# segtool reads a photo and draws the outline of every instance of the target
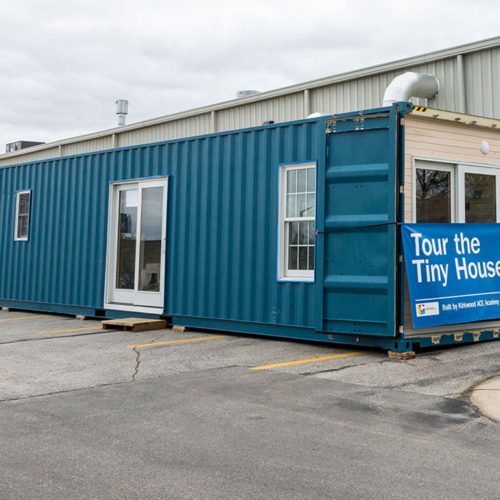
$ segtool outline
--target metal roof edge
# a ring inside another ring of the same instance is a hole
[[[103,130],[43,144],[10,153],[0,154],[0,159],[7,159],[75,143],[87,141],[160,124],[231,108],[269,99],[292,94],[320,87],[399,69],[422,63],[430,62],[490,48],[500,47],[500,36],[490,38],[435,51],[428,53],[401,59],[335,75],[263,92],[249,97],[229,100],[218,103],[137,122],[127,125]]]
[[[490,118],[462,113],[454,112],[431,108],[427,108],[415,105],[410,115],[431,119],[436,119],[448,121],[465,125],[469,125],[493,129],[500,131],[500,120],[498,119]]]

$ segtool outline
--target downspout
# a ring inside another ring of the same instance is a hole
[[[436,76],[421,73],[407,72],[394,78],[385,91],[383,99],[383,106],[391,106],[394,102],[409,101],[411,97],[432,99],[439,91],[439,82]]]

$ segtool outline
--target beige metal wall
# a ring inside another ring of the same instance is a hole
[[[127,126],[54,143],[0,156],[0,165],[4,165],[113,148],[174,139],[260,125],[266,121],[280,122],[306,118],[312,111],[333,114],[381,106],[384,91],[394,77],[407,71],[423,72],[436,75],[440,82],[440,92],[435,98],[428,101],[424,99],[414,100],[415,104],[451,111],[495,118],[500,118],[500,37],[360,70],[268,92],[240,100],[235,100]]]
[[[405,139],[405,222],[409,223],[413,221],[413,202],[414,196],[413,177],[414,159],[438,160],[447,162],[452,164],[467,163],[478,165],[492,165],[500,167],[500,129],[472,125],[468,125],[446,120],[430,118],[411,114],[406,117]],[[490,146],[490,151],[486,156],[480,152],[480,144],[482,140],[487,140]]]
[[[116,147],[122,147],[163,141],[186,137],[190,137],[210,133],[211,129],[211,120],[210,113],[205,113],[188,118],[165,122],[145,127],[116,134]]]

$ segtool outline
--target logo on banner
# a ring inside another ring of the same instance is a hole
[[[421,317],[422,316],[432,316],[439,315],[439,303],[437,302],[430,302],[426,303],[418,304],[416,306],[417,316]]]

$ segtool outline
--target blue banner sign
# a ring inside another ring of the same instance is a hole
[[[415,328],[449,324],[466,323],[500,318],[500,224],[484,223],[478,224],[406,224],[402,226],[402,235],[413,322]]]

